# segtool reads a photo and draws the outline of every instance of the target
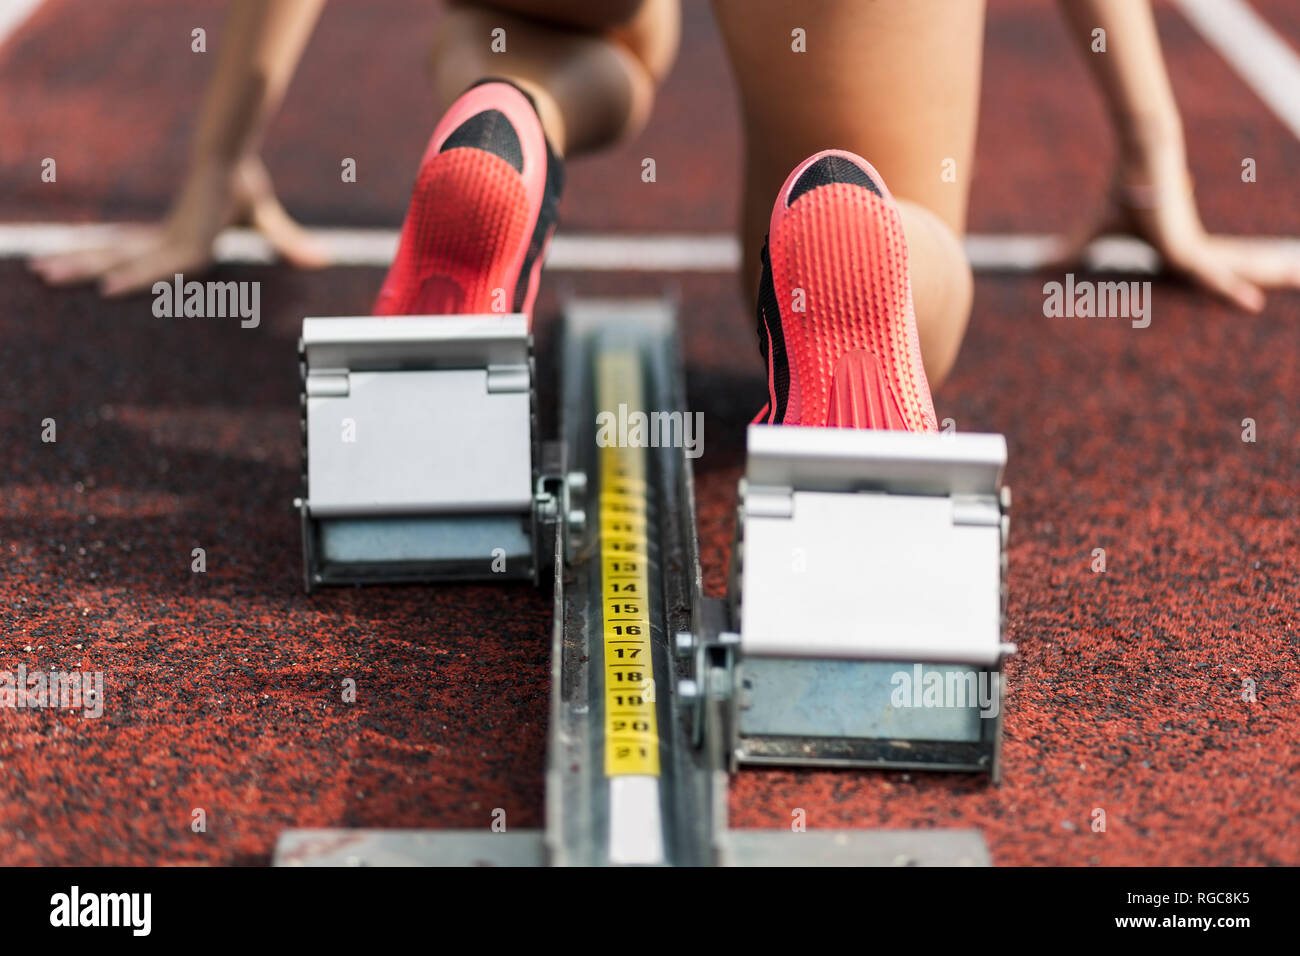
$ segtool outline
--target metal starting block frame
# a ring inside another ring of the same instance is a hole
[[[300,500],[308,586],[351,582],[524,577],[551,586],[554,606],[545,826],[542,830],[472,831],[293,829],[282,834],[274,857],[278,865],[990,865],[988,851],[976,830],[732,830],[727,819],[729,773],[750,763],[970,770],[999,774],[1003,640],[1009,496],[1000,484],[1007,449],[1002,437],[751,426],[728,600],[703,597],[693,475],[685,444],[611,435],[597,424],[617,413],[673,413],[687,409],[674,305],[665,299],[568,301],[561,334],[558,436],[537,440],[531,342],[523,316],[306,319],[301,337],[305,492]],[[976,698],[953,707],[942,695],[974,678]],[[980,674],[998,706],[987,718],[980,716]]]
[[[303,495],[294,503],[301,516],[307,591],[321,585],[481,579],[539,579],[548,563],[549,550],[537,547],[545,523],[555,518],[557,481],[544,474],[536,433],[532,341],[524,314],[502,315],[305,318],[299,347],[303,441]]]
[[[1002,662],[1016,648],[1004,642],[1010,492],[1001,484],[1007,448],[1002,435],[965,435],[754,425],[749,427],[747,469],[742,481],[727,609],[703,641],[679,635],[678,652],[695,656],[699,698],[717,698],[732,769],[743,763],[979,771],[999,779],[1003,693]]]

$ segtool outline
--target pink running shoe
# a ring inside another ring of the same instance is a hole
[[[937,431],[937,420],[921,356],[910,286],[907,252],[899,210],[878,172],[860,157],[843,150],[825,150],[805,160],[790,174],[777,197],[763,254],[758,306],[759,345],[768,364],[769,401],[755,423]]]
[[[372,310],[377,315],[523,312],[532,316],[545,250],[556,225],[556,208],[563,185],[563,162],[550,148],[530,98],[510,82],[489,80],[469,88],[440,120],[424,154],[394,261]]]

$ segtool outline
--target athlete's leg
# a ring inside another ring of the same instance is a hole
[[[472,83],[485,77],[504,77],[532,95],[549,140],[565,156],[597,149],[638,131],[648,118],[656,86],[671,65],[677,47],[680,25],[679,0],[496,0],[492,2],[457,0],[448,11],[434,49],[435,89],[444,109]]]
[[[501,0],[493,4],[457,2],[448,12],[434,52],[435,79],[442,112],[422,161],[394,260],[373,309],[378,314],[509,312],[532,314],[546,249],[556,224],[556,209],[564,180],[562,156],[603,146],[639,129],[648,114],[656,82],[668,70],[678,41],[678,0]]]
[[[863,156],[879,171],[898,202],[906,235],[917,321],[925,367],[933,386],[943,380],[955,360],[968,319],[972,294],[971,271],[958,237],[964,233],[977,119],[984,5],[980,0],[824,0],[800,5],[779,0],[714,0],[714,6],[740,88],[747,155],[744,204],[745,290],[752,296],[773,199],[791,170],[810,155],[827,148],[845,149]],[[807,52],[794,52],[795,29],[802,29]]]

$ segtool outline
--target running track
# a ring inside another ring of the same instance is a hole
[[[297,526],[288,508],[298,482],[295,338],[302,315],[364,312],[383,274],[372,267],[309,274],[253,265],[223,265],[219,277],[262,281],[262,327],[153,318],[148,297],[106,304],[89,291],[51,293],[13,259],[0,261],[0,428],[5,450],[0,485],[0,668],[104,670],[106,713],[95,721],[56,711],[0,710],[0,863],[265,863],[285,826],[483,827],[503,807],[511,827],[541,825],[550,604],[529,587],[386,588],[301,594]],[[953,774],[745,771],[731,788],[734,826],[786,826],[798,807],[813,827],[980,827],[999,864],[1300,864],[1300,543],[1300,296],[1274,294],[1263,317],[1242,316],[1173,282],[1157,282],[1152,324],[1042,318],[1042,277],[980,276],[971,333],[937,410],[963,430],[1006,433],[1014,494],[1009,637],[1021,650],[1010,663],[1003,786]],[[45,0],[1,48],[0,223],[140,220],[161,214],[183,166],[195,109],[213,59],[189,52],[189,30],[205,25],[211,51],[221,42],[222,2]],[[266,157],[287,207],[309,224],[396,228],[433,115],[423,76],[436,7],[415,0],[336,1],[328,8],[269,140]],[[1111,148],[1099,103],[1049,4],[992,0],[971,230],[996,234],[1060,232],[1101,194]],[[573,165],[563,213],[569,234],[718,234],[735,222],[738,139],[727,67],[702,0],[686,0],[686,41],[651,126],[634,144]],[[762,401],[763,379],[749,314],[731,273],[613,274],[573,270],[550,275],[540,306],[543,355],[559,293],[681,292],[692,406],[706,414],[706,455],[697,463],[703,555],[712,592],[722,591],[744,424]],[[1161,31],[1188,132],[1201,209],[1212,230],[1300,236],[1300,141],[1178,11],[1161,6]],[[1286,0],[1252,3],[1293,50],[1300,46],[1300,16]],[[357,159],[359,182],[339,183],[339,160]],[[658,183],[639,182],[641,157],[657,158]],[[193,547],[207,549],[208,573],[190,573]],[[40,162],[57,158],[58,183],[40,182]],[[45,417],[58,420],[58,444],[39,441]],[[339,682],[358,680],[358,702],[341,703]],[[1240,183],[1245,156],[1257,160],[1259,182]],[[1258,442],[1240,441],[1244,417],[1258,422]],[[206,810],[207,832],[190,831],[193,808]],[[1107,549],[1107,573],[1089,568],[1096,547]],[[1094,808],[1106,810],[1106,832],[1091,831]],[[1256,702],[1242,701],[1243,679],[1256,681]]]

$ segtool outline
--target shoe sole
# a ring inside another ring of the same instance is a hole
[[[768,242],[773,284],[780,312],[786,357],[791,373],[784,421],[801,424],[832,424],[937,431],[937,422],[921,357],[912,301],[905,240],[899,210],[878,172],[861,158],[841,150],[828,150],[808,158],[791,172],[779,194],[771,217]],[[880,196],[861,186],[837,183],[817,187],[786,206],[791,189],[810,165],[833,154],[861,166],[880,190]]]
[[[544,133],[532,105],[520,91],[505,83],[490,83],[472,88],[459,98],[438,124],[423,157],[394,263],[372,310],[377,315],[474,313],[522,311],[532,317],[544,255],[540,254],[531,262],[522,303],[516,306],[516,293],[543,203],[547,174],[547,149]],[[487,110],[501,111],[514,128],[521,146],[522,170],[517,170],[503,158],[479,148],[457,147],[441,152],[444,141],[468,119]]]

